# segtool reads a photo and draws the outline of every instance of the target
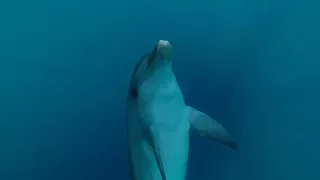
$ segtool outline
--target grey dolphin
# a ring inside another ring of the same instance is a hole
[[[156,44],[151,54],[144,55],[140,60],[133,71],[126,103],[127,117],[127,125],[126,130],[131,176],[133,180],[185,180],[189,148],[189,131],[191,130],[201,136],[217,140],[222,143],[236,150],[237,146],[228,133],[218,122],[204,113],[199,111],[192,107],[185,104],[184,98],[172,69],[172,46],[169,41],[159,40]]]

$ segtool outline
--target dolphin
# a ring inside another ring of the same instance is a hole
[[[155,45],[152,52],[143,55],[133,70],[126,101],[126,130],[131,178],[134,180],[185,180],[189,148],[189,137],[190,131],[194,132],[203,137],[216,140],[236,150],[237,146],[229,134],[219,122],[200,111],[192,107],[185,104],[184,97],[180,89],[176,78],[172,68],[172,46],[170,42],[165,40],[159,40]]]

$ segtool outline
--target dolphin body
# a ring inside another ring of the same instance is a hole
[[[237,146],[228,133],[218,122],[204,113],[199,111],[192,107],[185,104],[184,98],[172,69],[172,46],[169,41],[159,40],[156,44],[151,54],[144,55],[140,60],[133,71],[127,98],[126,106],[127,114],[127,141],[131,174],[132,180],[185,180],[189,148],[189,132],[190,130],[204,137],[214,139],[236,150]]]

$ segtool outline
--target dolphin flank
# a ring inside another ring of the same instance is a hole
[[[185,104],[184,98],[172,69],[172,46],[169,41],[161,40],[156,43],[152,52],[141,57],[132,74],[126,102],[127,119],[126,128],[131,177],[134,180],[185,180],[189,148],[189,132],[190,130],[204,137],[216,140],[234,149],[237,149],[236,143],[232,139],[226,130],[215,120],[204,113],[192,107]]]

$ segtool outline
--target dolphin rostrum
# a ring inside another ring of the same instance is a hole
[[[151,54],[144,55],[140,60],[133,71],[127,98],[126,106],[127,114],[127,125],[126,130],[131,176],[133,180],[185,180],[189,148],[189,129],[203,137],[214,139],[234,149],[238,148],[228,133],[218,122],[204,113],[199,111],[192,107],[185,104],[184,98],[172,69],[172,46],[169,41],[159,40],[156,44]]]

